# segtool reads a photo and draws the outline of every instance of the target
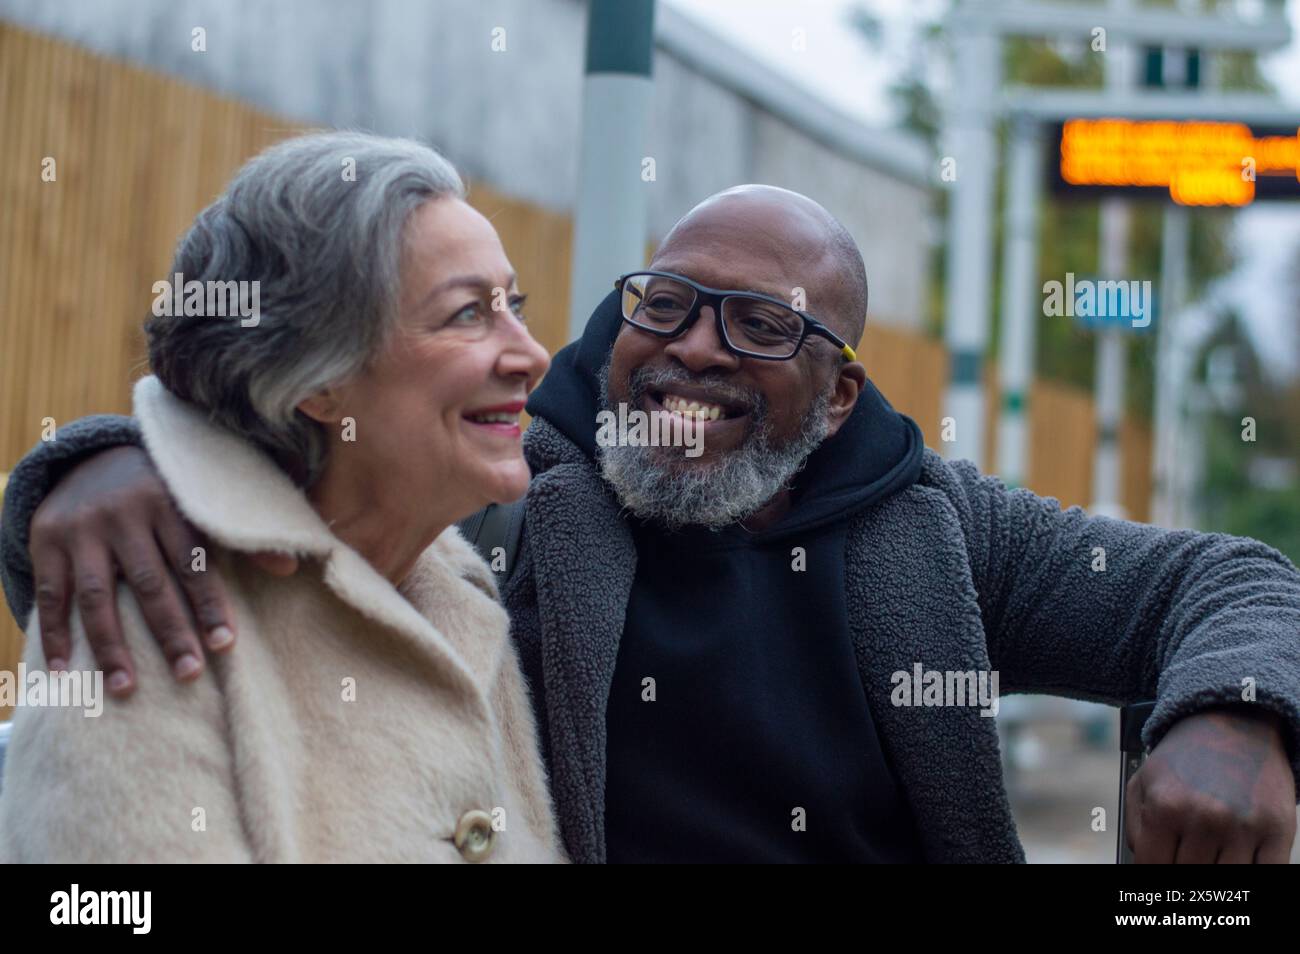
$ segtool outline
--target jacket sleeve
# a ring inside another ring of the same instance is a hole
[[[9,608],[20,627],[24,626],[34,604],[34,580],[28,547],[31,518],[47,494],[69,469],[90,455],[117,446],[128,445],[143,446],[138,424],[133,418],[114,415],[95,415],[57,427],[54,440],[37,443],[15,466],[5,487],[3,509],[0,515],[0,574]]]
[[[1048,693],[1121,705],[1152,698],[1158,702],[1142,733],[1147,746],[1156,744],[1177,720],[1205,708],[1246,701],[1252,688],[1255,702],[1280,716],[1288,738],[1288,755],[1300,789],[1300,575],[1286,556],[1256,539],[1172,529],[1088,514],[1077,506],[1061,511],[1058,501],[1022,489],[1008,490],[998,478],[980,474],[970,461],[956,461],[931,467],[958,511],[965,535],[992,662],[1004,691]]]
[[[171,679],[164,656],[143,646],[152,639],[130,591],[121,584],[118,595],[124,635],[139,668],[138,689],[126,700],[107,699],[77,612],[73,612],[73,649],[68,669],[95,689],[81,698],[92,705],[17,706],[0,801],[0,861],[28,863],[158,863],[251,861],[252,855],[241,818],[235,784],[234,757],[227,740],[225,703],[213,665],[188,684]],[[24,657],[28,673],[47,671],[34,615]]]

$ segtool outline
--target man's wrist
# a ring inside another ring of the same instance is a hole
[[[1216,715],[1230,718],[1238,725],[1252,730],[1252,734],[1262,732],[1272,736],[1286,755],[1288,761],[1294,761],[1296,734],[1294,726],[1280,714],[1264,706],[1251,702],[1235,702],[1219,704],[1209,707],[1191,715]]]

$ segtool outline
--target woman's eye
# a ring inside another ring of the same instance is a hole
[[[466,306],[454,314],[448,323],[453,324],[461,324],[474,323],[482,319],[479,304],[475,303]]]

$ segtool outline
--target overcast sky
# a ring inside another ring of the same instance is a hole
[[[907,36],[915,24],[933,21],[949,6],[944,0],[661,0],[722,33],[765,64],[868,124],[888,125],[897,120],[886,90],[903,67]],[[1300,265],[1300,202],[1258,204],[1239,213],[1236,244],[1241,265],[1214,293],[1215,298],[1242,311],[1264,357],[1277,373],[1300,374],[1300,336],[1296,313],[1300,291],[1290,277]],[[1294,40],[1288,48],[1263,60],[1263,69],[1283,99],[1300,109],[1300,42]],[[849,23],[849,13],[858,6],[868,9],[883,22],[883,35],[879,50],[873,49]],[[1294,37],[1300,37],[1300,0],[1288,0],[1287,8]],[[803,30],[804,51],[794,49],[794,30]],[[1247,14],[1257,3],[1242,2]]]

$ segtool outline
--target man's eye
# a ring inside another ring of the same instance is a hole
[[[678,310],[684,307],[683,303],[678,299],[666,294],[657,294],[649,298],[646,302],[647,307],[658,310]]]
[[[523,309],[528,297],[522,294],[514,296],[510,299],[510,307],[512,312],[519,321],[525,322],[527,319]]]

